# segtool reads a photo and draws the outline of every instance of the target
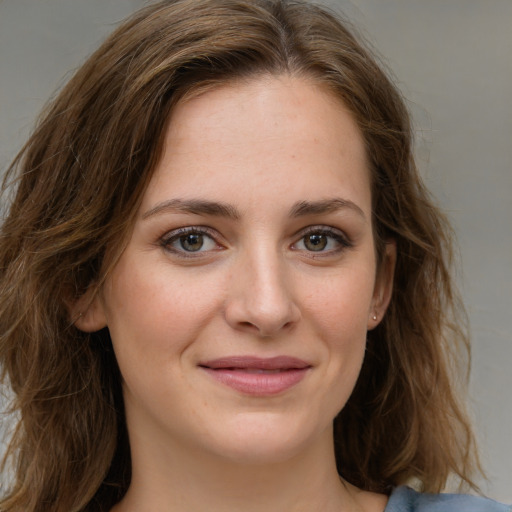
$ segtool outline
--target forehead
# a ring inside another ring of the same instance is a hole
[[[369,175],[365,147],[359,127],[345,105],[325,87],[308,79],[287,76],[267,76],[225,84],[179,103],[172,112],[165,135],[163,153],[148,191],[152,200],[166,199],[163,195],[173,193],[181,195],[190,193],[191,187],[203,194],[222,195],[224,184],[234,192],[250,187],[287,190],[291,178],[299,188],[298,192],[308,195],[325,195],[335,181],[342,182],[349,193],[361,196],[369,194]]]

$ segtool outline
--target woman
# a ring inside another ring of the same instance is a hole
[[[0,251],[0,352],[6,380],[11,384],[19,420],[9,448],[15,477],[0,509],[13,511],[254,510],[390,511],[430,506],[453,510],[508,510],[504,506],[479,498],[421,495],[402,485],[416,483],[420,490],[438,493],[453,474],[473,488],[472,473],[479,468],[470,426],[452,383],[453,358],[468,347],[450,277],[450,230],[432,204],[413,166],[409,120],[397,90],[344,25],[319,8],[304,3],[257,0],[183,0],[155,3],[132,16],[97,50],[50,105],[5,178],[17,188],[2,228]]]

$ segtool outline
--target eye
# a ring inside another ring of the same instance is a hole
[[[215,240],[207,228],[190,227],[186,227],[168,233],[161,239],[160,244],[165,250],[185,256],[192,256],[193,253],[201,254],[206,252],[215,250],[221,248]]]
[[[303,244],[307,250],[316,251],[322,251],[328,246],[329,240],[328,235],[321,233],[312,233],[314,234],[309,234],[303,237]]]
[[[308,229],[296,243],[291,247],[294,249],[310,252],[323,253],[335,253],[352,246],[351,244],[342,232],[329,227],[313,227]]]

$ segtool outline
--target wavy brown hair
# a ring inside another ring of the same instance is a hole
[[[7,454],[13,482],[0,504],[1,511],[105,511],[122,498],[130,483],[131,467],[119,373],[107,329],[90,335],[75,328],[67,306],[91,287],[98,288],[122,251],[143,194],[161,153],[162,135],[174,104],[187,97],[231,80],[265,74],[309,77],[328,88],[351,110],[364,138],[371,167],[374,229],[379,256],[387,239],[396,241],[397,257],[393,296],[383,322],[368,334],[367,354],[353,395],[335,420],[335,443],[339,474],[362,489],[386,492],[393,486],[414,481],[425,491],[439,491],[453,473],[470,486],[472,472],[479,467],[469,422],[457,396],[454,376],[464,374],[469,350],[464,321],[451,280],[451,232],[444,217],[433,204],[414,166],[410,120],[400,94],[376,61],[342,21],[324,9],[304,2],[272,0],[172,0],[151,4],[128,19],[90,57],[41,115],[34,133],[7,172],[3,188],[5,201],[10,189],[12,197],[0,234],[0,359],[4,381],[12,390],[15,427]]]

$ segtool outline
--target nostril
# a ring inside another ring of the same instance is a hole
[[[255,324],[248,321],[242,321],[238,323],[238,328],[247,331],[251,331],[258,332],[261,330]]]

